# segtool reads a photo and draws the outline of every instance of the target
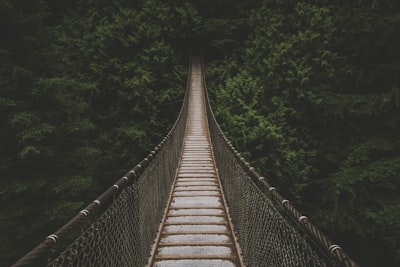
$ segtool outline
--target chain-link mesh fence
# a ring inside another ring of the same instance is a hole
[[[148,258],[152,244],[155,238],[155,234],[160,223],[175,173],[176,161],[178,157],[179,146],[171,140],[171,144],[167,144],[164,149],[160,152],[135,183],[122,191],[120,195],[115,199],[111,205],[98,219],[48,266],[144,266]]]
[[[311,267],[316,266],[358,266],[352,260],[347,257],[338,245],[333,244],[297,210],[260,176],[245,160],[232,145],[221,130],[213,114],[209,99],[207,99],[207,113],[214,154],[222,185],[229,211],[245,262],[246,266],[282,266],[286,267],[303,266]],[[277,200],[280,204],[280,207],[274,204]],[[277,207],[281,208],[282,212],[278,211]],[[292,220],[298,223],[288,223]],[[287,216],[282,216],[286,212]]]
[[[163,213],[175,174],[184,138],[187,115],[188,100],[187,91],[180,115],[172,129],[160,144],[142,161],[111,187],[55,233],[49,236],[37,247],[17,262],[15,266],[144,266],[148,259]],[[207,100],[207,112],[214,153],[233,224],[247,266],[325,266],[329,265],[342,266],[357,266],[342,251],[339,246],[333,244],[315,227],[265,181],[239,155],[225,137],[214,118],[209,102]],[[297,229],[284,218],[264,191],[269,191],[272,199],[280,202],[282,208],[301,223],[303,228]],[[308,240],[318,241],[322,251],[333,256],[325,260]]]
[[[321,260],[294,228],[290,226],[275,208],[271,202],[261,190],[251,181],[249,176],[235,159],[224,143],[214,137],[216,133],[212,130],[214,152],[224,193],[228,203],[230,215],[232,219],[236,234],[247,266],[307,266],[311,267],[316,266],[326,266],[325,262]]]
[[[294,228],[289,225],[266,196],[251,180],[248,174],[234,156],[230,150],[226,142],[219,134],[218,130],[215,125],[210,127],[214,153],[226,200],[228,201],[229,210],[245,261],[246,266],[325,266],[325,263],[314,253],[310,247]]]
[[[171,130],[159,145],[143,160],[105,192],[56,232],[48,237],[40,244],[17,262],[13,266],[137,266],[144,266],[147,261],[160,224],[177,168],[183,143],[186,126],[188,103],[188,89],[179,116]],[[190,86],[190,67],[189,69],[187,86]]]

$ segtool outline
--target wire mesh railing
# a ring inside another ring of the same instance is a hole
[[[18,261],[12,266],[132,266],[144,266],[148,259],[168,198],[179,160],[185,133],[188,105],[188,91],[187,89],[184,101],[179,115],[173,127],[160,143],[151,153],[111,187],[79,213],[60,229],[47,237],[44,241]],[[187,86],[190,86],[190,66],[189,68]],[[72,240],[68,245],[64,243]],[[75,236],[71,239],[71,235]]]
[[[13,265],[14,266],[144,266],[147,262],[168,198],[181,152],[186,126],[188,102],[188,89],[186,91],[184,102],[179,116],[171,130],[159,145],[143,160],[105,192],[81,211],[65,225],[53,234],[49,235],[43,242]],[[208,98],[207,102],[207,113],[214,154],[230,214],[246,266],[357,266],[342,250],[338,245],[334,244],[325,236],[303,215],[286,200],[243,158],[226,138],[215,119]],[[293,224],[276,208],[283,210],[297,223]],[[190,67],[186,86],[190,86]]]
[[[354,267],[358,265],[353,261],[342,251],[341,247],[333,243],[324,235],[302,214],[286,199],[285,199],[245,160],[226,137],[215,119],[209,100],[207,95],[207,113],[212,144],[216,162],[229,211],[245,262],[246,266],[305,266],[309,267],[318,266],[337,266]],[[291,219],[296,223],[290,223]],[[205,88],[206,83],[204,79]]]

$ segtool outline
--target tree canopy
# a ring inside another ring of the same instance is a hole
[[[142,158],[168,131],[177,116],[184,93],[188,55],[201,52],[205,57],[208,87],[214,109],[222,128],[235,145],[263,175],[363,266],[397,266],[400,262],[400,49],[400,2],[396,0],[362,0],[358,1],[296,0],[231,1],[91,0],[58,1],[54,0],[0,0],[0,177],[1,181],[0,246],[0,261],[7,267],[56,229]]]

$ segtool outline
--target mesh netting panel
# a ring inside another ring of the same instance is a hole
[[[124,188],[120,194],[114,199],[112,203],[98,218],[94,218],[93,222],[84,232],[53,260],[47,266],[144,266],[148,260],[164,211],[175,175],[183,143],[186,125],[188,99],[186,95],[180,114],[173,128],[156,149],[157,153],[153,151],[151,161],[146,158],[145,162],[150,161],[144,171],[131,186]],[[32,261],[28,258],[27,262]]]
[[[115,200],[107,210],[57,258],[48,266],[144,266],[147,261],[154,238],[161,220],[175,172],[176,164],[171,163],[171,157],[177,158],[176,153],[177,148],[170,147],[169,149],[164,149],[153,161],[146,169],[137,182],[124,190]]]
[[[101,196],[110,206],[105,206],[97,199],[63,227],[16,263],[15,266],[38,266],[38,263],[49,261],[48,266],[144,266],[148,260],[167,201],[175,174],[184,138],[188,101],[186,95],[180,115],[172,130],[148,157],[131,171],[145,168],[130,186],[126,187],[125,182],[130,181],[130,174],[124,177]],[[309,266],[326,266],[325,262],[313,249],[306,239],[282,216],[269,199],[252,180],[233,153],[218,126],[212,113],[209,103],[207,101],[207,112],[214,154],[229,210],[246,266]],[[65,248],[54,247],[58,239],[66,238],[75,226],[85,230]],[[90,226],[87,216],[94,217],[92,210],[96,210],[93,203],[100,205],[104,212],[92,220]],[[339,251],[338,246],[334,245],[328,249]],[[350,262],[350,266],[357,266]]]
[[[245,261],[247,266],[324,266],[324,264],[312,250],[302,237],[286,221],[274,207],[269,199],[254,184],[247,174],[228,150],[219,145],[215,147],[216,159],[223,188],[228,204],[230,213]]]
[[[19,260],[13,266],[68,266],[144,266],[148,260],[164,211],[175,175],[183,143],[186,126],[188,107],[188,95],[186,90],[184,101],[178,118],[170,131],[159,145],[143,160],[83,210],[53,234],[49,235],[45,240]],[[187,86],[190,86],[191,69],[189,69]]]
[[[326,266],[325,262],[317,255],[306,241],[282,216],[276,209],[270,200],[254,183],[232,153],[227,143],[220,132],[210,109],[208,110],[211,135],[215,157],[224,192],[229,208],[230,215],[234,225],[234,229],[239,241],[240,247],[242,251],[246,266],[306,266],[310,267],[315,266]]]
[[[159,145],[144,159],[129,172],[73,218],[53,234],[49,235],[45,240],[15,263],[12,267],[32,266],[144,266],[148,260],[164,211],[175,175],[182,148],[186,126],[188,107],[188,91],[187,89],[180,113],[172,128]],[[187,87],[190,83],[191,71],[189,68]]]
[[[313,251],[309,245],[299,234],[294,228],[290,226],[265,195],[251,180],[249,176],[240,165],[231,152],[225,141],[219,134],[215,126],[211,128],[211,133],[216,160],[222,185],[229,208],[229,210],[244,258],[244,260],[247,266],[325,266],[325,264]]]

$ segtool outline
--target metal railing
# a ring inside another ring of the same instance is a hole
[[[143,160],[111,187],[57,231],[49,236],[40,244],[12,266],[144,266],[147,262],[168,198],[179,160],[185,133],[188,107],[188,89],[178,118],[170,131],[158,146]],[[246,266],[358,266],[343,251],[339,246],[333,243],[324,235],[301,213],[287,200],[282,197],[238,152],[227,139],[216,121],[207,96],[207,113],[214,154],[229,211],[245,262]],[[190,66],[186,87],[190,86]],[[285,216],[287,215],[296,223],[292,223]]]
[[[188,108],[188,90],[186,90],[184,101],[179,116],[169,132],[150,154],[101,195],[56,232],[48,236],[44,241],[18,261],[12,266],[132,266],[144,266],[150,253],[168,198],[179,160],[184,138]],[[190,66],[186,85],[190,86]]]
[[[216,120],[207,93],[207,114],[214,153],[225,196],[227,200],[230,214],[236,232],[246,265],[253,266],[335,266],[355,267],[359,266],[344,253],[340,246],[332,242],[300,212],[258,173],[240,154],[233,146],[221,129]],[[206,83],[204,79],[205,88]]]

